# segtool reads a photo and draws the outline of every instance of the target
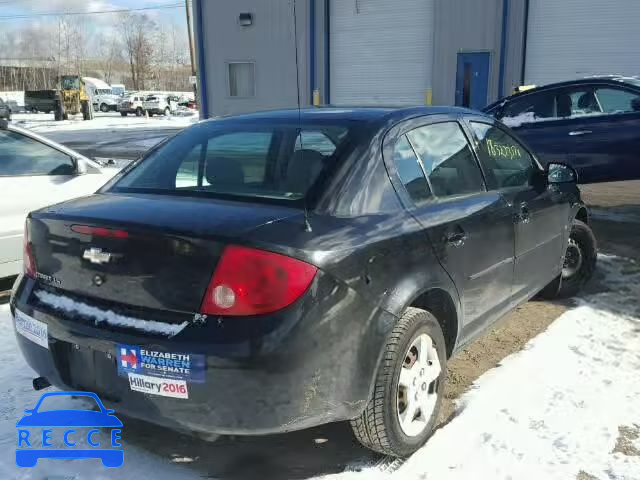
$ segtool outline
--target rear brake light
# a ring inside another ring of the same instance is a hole
[[[36,278],[36,266],[31,245],[30,240],[30,221],[28,218],[25,223],[24,235],[23,240],[23,259],[24,273],[28,276],[32,278]]]
[[[128,232],[123,230],[103,228],[104,227],[94,227],[83,225],[72,225],[71,230],[77,233],[95,236],[96,237],[126,238],[128,238]]]
[[[201,308],[202,313],[212,315],[247,316],[270,313],[289,306],[304,294],[310,285],[317,271],[316,267],[302,261],[286,256],[270,252],[238,246],[228,246],[224,250],[205,295]]]

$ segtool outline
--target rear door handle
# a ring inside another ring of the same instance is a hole
[[[568,135],[571,136],[578,136],[590,134],[593,132],[590,130],[577,130],[575,131],[570,131]]]
[[[458,227],[456,231],[448,232],[446,233],[445,238],[446,243],[449,245],[457,248],[463,246],[467,238],[467,234],[462,228]]]

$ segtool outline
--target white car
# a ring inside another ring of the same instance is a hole
[[[118,104],[118,108],[122,116],[127,116],[127,114],[132,113],[137,116],[141,116],[144,114],[144,110],[143,106],[144,96],[141,94],[132,94],[122,98],[121,102]]]
[[[27,130],[11,125],[4,120],[0,121],[0,279],[20,273],[22,266],[23,232],[26,215],[31,211],[63,201],[93,193],[109,180],[118,172],[118,168],[106,168],[72,150]]]
[[[143,103],[144,110],[148,112],[149,116],[156,114],[161,114],[168,116],[176,111],[178,104],[177,97],[163,94],[155,94],[147,97]]]

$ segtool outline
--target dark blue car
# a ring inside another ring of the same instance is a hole
[[[627,77],[611,76],[590,78],[547,85],[510,96],[486,107],[484,111],[491,114],[516,131],[536,153],[541,163],[560,162],[571,165],[578,173],[578,183],[588,183],[640,179],[640,77]]]
[[[114,414],[114,410],[105,408],[96,394],[88,392],[70,392],[53,392],[44,394],[33,409],[25,409],[25,415],[15,424],[19,429],[18,447],[16,451],[16,464],[21,467],[35,467],[39,458],[61,458],[70,459],[99,458],[105,467],[120,467],[124,460],[124,454],[122,449],[110,448],[97,448],[101,446],[93,436],[92,432],[97,434],[99,430],[95,429],[88,432],[86,436],[86,441],[92,448],[73,448],[83,435],[79,434],[74,428],[93,427],[101,427],[113,429],[118,433],[123,424]],[[98,411],[74,409],[60,409],[39,411],[45,398],[64,396],[88,397],[93,398],[99,407]],[[45,440],[51,441],[52,430],[42,430],[57,427],[64,427],[68,429],[64,433],[64,446],[70,448],[53,448],[53,444],[45,445]],[[43,448],[31,448],[30,436],[38,437],[42,431]],[[115,439],[119,438],[112,430],[110,447],[119,446]],[[74,442],[70,440],[73,433]]]

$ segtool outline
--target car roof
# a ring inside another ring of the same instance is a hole
[[[15,132],[36,140],[62,152],[66,154],[86,161],[91,165],[101,170],[102,166],[95,161],[83,155],[76,151],[71,149],[48,138],[38,134],[28,129],[19,127],[12,123],[8,122],[0,126],[0,130],[6,130]]]
[[[618,85],[623,84],[632,88],[640,88],[639,84],[628,82],[630,79],[640,83],[640,77],[628,77],[621,75],[601,75],[547,84],[528,89],[503,98],[487,106],[483,110],[485,112],[494,108],[505,101],[510,101],[533,93],[547,90],[572,86],[588,85],[596,83],[601,84]]]
[[[313,123],[315,119],[324,121],[332,119],[343,121],[357,121],[366,123],[373,122],[381,124],[393,120],[397,121],[418,116],[429,115],[449,115],[453,117],[463,114],[486,116],[481,112],[459,107],[438,106],[434,107],[421,106],[413,107],[371,106],[343,106],[330,105],[330,106],[269,110],[251,113],[215,118],[206,121],[218,121],[223,120],[228,121],[251,122],[261,123],[271,121],[289,121],[293,122],[300,121],[304,123]]]

